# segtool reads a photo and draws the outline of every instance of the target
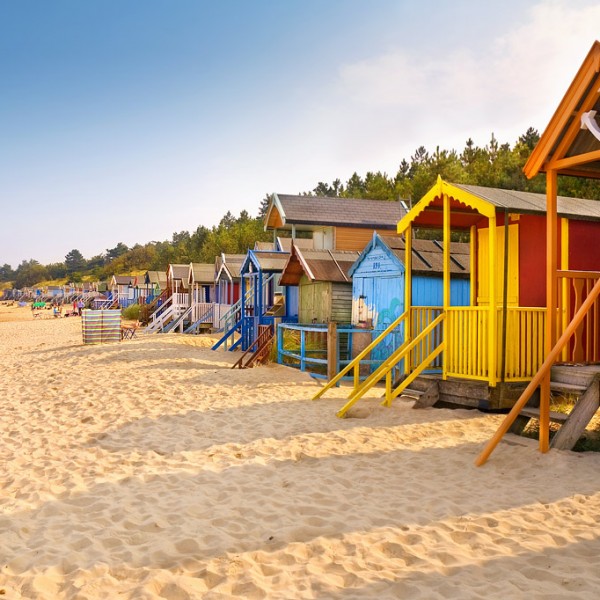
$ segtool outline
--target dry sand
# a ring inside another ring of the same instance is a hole
[[[322,598],[326,599],[375,598],[596,599],[600,585],[600,455],[552,451],[540,456],[534,442],[512,438],[500,446],[483,469],[472,465],[477,453],[499,424],[499,417],[464,410],[414,409],[403,399],[387,410],[379,405],[376,393],[358,405],[353,418],[339,420],[334,413],[343,403],[343,390],[329,392],[325,400],[309,401],[318,384],[297,370],[275,366],[232,372],[235,354],[207,349],[209,341],[199,336],[155,335],[111,345],[82,346],[79,318],[35,320],[22,308],[23,321],[0,322],[2,361],[0,420],[0,597],[50,599]]]

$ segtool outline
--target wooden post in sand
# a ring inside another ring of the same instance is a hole
[[[333,322],[328,322],[327,339],[327,375],[328,381],[334,378],[338,371],[338,342],[337,323]]]

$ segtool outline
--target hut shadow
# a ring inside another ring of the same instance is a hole
[[[365,430],[365,436],[373,435],[373,431],[385,431],[391,428],[415,425],[422,426],[427,423],[441,423],[462,420],[482,418],[482,414],[476,411],[440,411],[436,409],[412,411],[398,402],[390,408],[381,407],[377,399],[364,403],[360,411],[350,412],[350,418],[340,419],[335,414],[338,403],[326,400],[314,401],[307,399],[295,400],[281,400],[229,406],[223,405],[203,410],[194,410],[183,413],[162,415],[156,419],[144,417],[110,430],[91,434],[87,445],[95,445],[112,452],[153,452],[164,456],[179,452],[191,452],[202,451],[225,444],[245,445],[263,439],[283,440],[291,436],[311,435],[345,431],[360,428]],[[256,391],[254,386],[248,386],[248,394]],[[242,392],[238,383],[238,395]],[[351,418],[354,413],[359,418]]]
[[[404,569],[405,559],[412,560],[411,549],[407,548],[406,555],[397,556],[399,567],[391,578],[389,572],[380,576],[372,575],[375,580],[363,584],[352,572],[342,573],[341,577],[347,582],[342,589],[321,585],[315,590],[315,597],[325,597],[331,600],[361,600],[365,598],[451,598],[470,599],[493,598],[595,598],[600,584],[600,571],[591,569],[587,558],[598,555],[599,538],[595,535],[593,539],[584,539],[557,547],[545,547],[538,552],[528,550],[513,556],[482,557],[473,564],[450,566],[430,564],[423,560],[412,569]],[[584,571],[574,566],[579,563],[588,564]],[[457,546],[456,551],[459,556],[462,549]]]
[[[520,502],[511,490],[524,484],[518,471],[508,471],[500,480],[497,469],[478,470],[471,462],[479,444],[465,443],[449,450],[439,448],[407,449],[315,458],[305,455],[289,460],[263,464],[243,463],[215,471],[190,472],[191,465],[184,465],[187,470],[128,477],[115,482],[94,483],[84,492],[65,493],[61,498],[43,503],[39,508],[17,511],[0,519],[0,529],[7,534],[0,546],[5,557],[5,574],[17,574],[34,567],[38,570],[59,566],[67,576],[76,570],[88,570],[101,563],[111,568],[178,569],[184,562],[188,568],[196,568],[225,555],[257,552],[284,553],[291,544],[309,545],[318,538],[338,541],[347,534],[367,535],[391,528],[399,532],[424,528],[435,531],[440,522],[466,516],[489,524],[487,514],[515,508],[530,510],[529,505],[538,506],[541,495],[546,505],[587,490],[585,481],[571,479],[562,486],[555,485],[553,473],[533,473],[526,491],[521,488]],[[477,482],[476,488],[450,479],[448,465]],[[407,473],[422,475],[407,479]],[[490,488],[499,490],[496,494],[489,494]],[[432,575],[432,586],[439,576]],[[350,597],[340,592],[339,598]]]

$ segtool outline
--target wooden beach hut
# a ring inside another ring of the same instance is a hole
[[[167,288],[167,275],[165,271],[159,271],[153,270],[151,271],[147,271],[144,275],[144,286],[143,301],[139,304],[149,304]]]
[[[294,286],[298,288],[298,323],[326,323],[330,322],[349,323],[351,318],[352,308],[352,280],[348,273],[359,253],[354,251],[302,250],[295,243],[291,248],[291,253],[282,273],[280,281],[282,286]]]
[[[113,301],[117,301],[119,306],[123,308],[135,303],[137,299],[136,293],[137,277],[130,275],[113,275],[110,281],[111,297]]]
[[[394,233],[396,224],[407,212],[406,204],[402,201],[394,202],[364,199],[273,194],[266,212],[264,220],[265,231],[272,231],[275,243],[280,231],[286,231],[294,239],[298,238],[298,232],[311,232],[314,249],[343,250],[356,250],[361,251],[370,240],[374,231]]]
[[[246,255],[244,254],[230,254],[222,253],[216,260],[215,266],[216,272],[215,284],[216,286],[216,301],[221,304],[232,305],[239,301],[240,295],[241,267]]]
[[[405,263],[406,244],[402,236],[384,236],[374,233],[371,240],[349,271],[352,281],[352,323],[355,327],[372,329],[372,339],[376,338],[405,312],[405,283],[407,277]],[[410,284],[412,306],[431,307],[432,311],[443,304],[443,245],[436,240],[413,239],[411,246],[412,254]],[[468,243],[452,242],[450,251],[451,299],[452,306],[468,306],[470,302],[470,260]],[[379,344],[370,355],[371,365],[378,365],[403,343],[403,333],[400,327],[386,336],[385,343]]]
[[[190,264],[169,264],[166,273],[166,288],[148,307],[148,311],[146,333],[152,333],[165,332],[187,311],[190,306],[190,286],[189,282],[190,270]]]
[[[240,301],[241,305],[239,320],[231,327],[212,348],[217,349],[238,334],[238,338],[229,349],[233,350],[239,347],[245,351],[253,347],[259,335],[262,326],[269,326],[274,334],[274,327],[276,322],[297,321],[297,311],[294,303],[289,301],[289,289],[280,285],[280,277],[289,257],[289,253],[280,252],[249,250],[240,269],[241,281]]]
[[[572,225],[565,223],[565,200],[558,195],[559,177],[572,176],[600,180],[600,124],[596,115],[600,109],[600,42],[595,41],[524,167],[525,175],[530,179],[543,172],[546,177],[546,216],[542,251],[543,257],[538,266],[537,284],[543,286],[545,313],[543,348],[544,362],[538,369],[509,414],[477,459],[476,464],[483,464],[505,433],[532,415],[531,403],[536,389],[540,389],[539,407],[534,415],[539,419],[539,451],[546,452],[550,447],[550,421],[556,417],[550,414],[550,396],[554,381],[565,369],[555,367],[556,363],[564,360],[593,365],[599,361],[600,329],[600,253],[597,249],[598,234],[592,223]],[[552,439],[552,447],[571,448],[599,406],[598,376],[596,367],[586,368],[588,378],[583,380],[584,391],[567,419]],[[569,212],[587,211],[590,218],[597,217],[596,206],[581,200],[568,199]],[[580,368],[570,367],[570,374],[582,377]]]
[[[189,266],[188,273],[188,288],[190,296],[190,305],[194,303],[212,303],[215,298],[215,265],[212,263],[195,263],[191,262]]]
[[[405,262],[407,273],[413,271],[412,227],[441,229],[443,251],[443,302],[437,308],[415,306],[412,302],[412,277],[406,277],[404,313],[391,325],[405,327],[404,344],[362,384],[353,390],[349,404],[341,410],[342,415],[370,387],[393,371],[401,361],[406,375],[401,384],[395,387],[388,383],[387,404],[440,358],[442,370],[438,383],[440,400],[454,404],[496,409],[512,406],[526,384],[536,373],[544,359],[545,296],[546,196],[539,194],[449,183],[439,180],[398,224],[398,233],[405,235]],[[554,233],[561,236],[560,254],[568,268],[600,269],[600,256],[589,252],[589,241],[600,233],[600,202],[559,197],[557,210],[561,220]],[[469,233],[471,282],[469,306],[456,306],[452,300],[451,229]],[[566,302],[570,302],[571,295],[565,294]]]
[[[368,325],[381,332],[405,310],[405,267],[404,263],[406,247],[403,236],[382,236],[375,232],[372,239],[349,270],[353,285],[352,304],[352,323],[361,326]],[[443,245],[436,240],[412,239],[411,302],[413,306],[441,306],[443,302]],[[456,306],[467,306],[470,302],[470,264],[468,243],[452,242],[450,251],[451,291],[452,304]]]

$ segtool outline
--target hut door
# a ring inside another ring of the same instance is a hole
[[[514,223],[508,226],[508,268],[507,281],[508,285],[507,304],[511,306],[518,306],[519,298],[519,251],[518,224]],[[485,229],[478,229],[477,258],[477,305],[489,304],[489,230]],[[496,230],[497,246],[497,266],[495,270],[496,284],[496,305],[502,305],[503,299],[504,267],[504,226],[498,226]]]

